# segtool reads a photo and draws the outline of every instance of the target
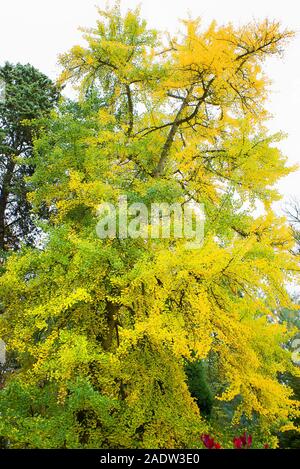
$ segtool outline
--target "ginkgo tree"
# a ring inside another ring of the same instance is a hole
[[[1,281],[1,302],[0,335],[6,344],[8,356],[13,364],[7,372],[0,399],[0,434],[8,447],[67,448],[97,447],[106,448],[164,448],[201,446],[200,436],[215,424],[205,418],[191,394],[187,380],[186,363],[203,362],[215,378],[214,402],[229,402],[233,407],[232,424],[235,428],[250,426],[257,437],[253,445],[263,442],[276,447],[276,431],[293,428],[293,419],[299,415],[299,403],[281,377],[284,373],[299,374],[285,345],[293,332],[277,321],[276,310],[281,307],[294,308],[284,286],[298,275],[299,267],[291,251],[293,240],[285,220],[272,213],[272,202],[279,198],[274,184],[292,170],[276,145],[282,135],[269,135],[266,129],[268,88],[269,82],[263,71],[263,62],[269,56],[279,54],[293,33],[268,20],[239,27],[213,24],[203,29],[199,20],[183,21],[181,33],[166,40],[156,31],[149,29],[137,10],[122,15],[118,5],[101,12],[95,28],[84,31],[87,47],[76,46],[59,58],[63,68],[59,83],[72,82],[80,92],[78,102],[65,101],[43,123],[44,132],[35,142],[30,202],[38,214],[41,206],[47,206],[50,220],[40,222],[45,234],[43,249],[25,248],[8,259]],[[204,204],[206,214],[205,235],[202,247],[188,249],[183,239],[99,239],[96,232],[98,205],[103,202],[115,204],[125,194],[130,202],[154,203],[195,201]],[[252,212],[257,202],[263,203],[264,214],[256,218]]]

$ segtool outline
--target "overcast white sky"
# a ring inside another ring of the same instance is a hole
[[[272,90],[269,103],[269,109],[274,116],[269,125],[271,132],[281,130],[288,134],[287,139],[281,143],[281,147],[291,163],[300,163],[300,150],[299,145],[300,131],[300,3],[296,0],[251,0],[247,2],[240,0],[163,0],[122,0],[122,9],[135,7],[139,2],[142,7],[142,12],[151,27],[174,32],[178,29],[178,19],[186,17],[188,12],[194,17],[202,16],[204,24],[215,18],[220,23],[232,22],[241,24],[253,19],[262,19],[266,17],[282,21],[283,26],[299,32],[287,48],[283,59],[272,59],[266,65],[266,71],[273,81]],[[78,26],[90,27],[94,25],[96,17],[95,5],[104,6],[106,1],[98,0],[0,0],[0,63],[7,61],[13,62],[30,63],[54,79],[58,75],[57,55],[67,50],[73,45],[81,42],[81,34],[78,30]],[[279,186],[286,201],[292,194],[300,198],[300,170],[283,180]]]

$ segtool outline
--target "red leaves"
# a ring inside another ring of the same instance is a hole
[[[251,448],[252,444],[252,435],[245,432],[242,435],[234,437],[233,442],[233,447],[236,449],[247,449]],[[220,443],[214,441],[214,438],[212,437],[208,434],[202,434],[201,436],[201,440],[204,446],[208,449],[222,449]],[[265,443],[267,444],[264,444],[264,449],[270,449],[269,444]]]
[[[201,437],[201,439],[205,447],[209,449],[221,449],[221,445],[217,442],[214,441],[214,438],[210,437],[210,435],[206,434],[202,434]]]
[[[240,438],[238,437],[234,437],[233,442],[234,448],[239,449],[243,448],[242,447],[242,442]]]
[[[252,444],[252,437],[251,435],[247,435],[245,431],[244,434],[239,437],[234,437],[233,442],[234,448],[239,449],[241,449],[250,448]]]

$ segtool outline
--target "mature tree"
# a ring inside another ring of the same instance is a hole
[[[27,191],[26,177],[32,175],[34,169],[27,161],[32,153],[32,145],[34,133],[34,128],[31,121],[49,114],[58,97],[58,91],[49,78],[29,64],[25,65],[7,63],[0,68],[0,80],[4,87],[4,92],[0,104],[0,251],[19,248],[21,242],[32,242],[36,234],[35,228],[30,210],[30,206],[26,197]]]
[[[256,446],[266,442],[275,447],[274,431],[290,428],[291,420],[299,411],[291,389],[278,380],[279,373],[297,373],[287,349],[282,346],[290,337],[286,327],[270,319],[276,307],[293,307],[284,285],[298,270],[297,260],[290,253],[293,242],[288,226],[271,212],[271,202],[279,197],[273,187],[277,180],[291,171],[274,143],[280,136],[268,136],[264,127],[267,80],[261,71],[265,57],[279,53],[291,33],[268,21],[239,28],[211,24],[207,30],[201,30],[198,21],[186,21],[184,34],[164,45],[155,31],[149,30],[136,12],[129,12],[123,18],[115,8],[104,12],[95,29],[86,32],[87,48],[77,46],[61,58],[64,70],[61,80],[71,79],[81,88],[81,101],[76,104],[64,104],[45,126],[45,132],[35,144],[31,200],[36,210],[46,204],[51,215],[48,225],[49,239],[43,251],[31,249],[9,257],[1,283],[4,313],[0,321],[0,332],[20,369],[7,377],[0,399],[0,434],[14,447],[189,447],[199,444],[199,433],[208,430],[202,403],[193,399],[197,391],[187,386],[186,361],[205,361],[208,373],[217,375],[213,399],[233,403],[233,424],[238,426],[248,422],[256,433]],[[120,195],[126,195],[129,202],[143,202],[148,208],[152,202],[202,202],[207,214],[204,245],[191,250],[184,239],[98,238],[96,232],[98,206],[103,200],[116,204]],[[266,214],[258,218],[251,216],[251,208],[257,200],[264,202]]]

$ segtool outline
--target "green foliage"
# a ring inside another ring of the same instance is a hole
[[[201,361],[194,362],[188,362],[185,367],[185,369],[188,379],[188,385],[191,396],[194,398],[200,410],[201,414],[207,418],[209,418],[211,414],[213,403],[213,395],[209,385],[207,377],[207,373],[205,364]]]
[[[34,135],[38,133],[38,125],[31,122],[44,116],[49,116],[50,111],[58,100],[59,92],[50,79],[29,64],[25,65],[7,63],[0,68],[0,79],[5,85],[5,99],[0,102],[0,237],[0,251],[19,248],[22,242],[28,243],[33,242],[37,233],[30,210],[30,205],[27,199],[28,186],[26,178],[33,174],[34,167],[28,163],[28,159],[32,154],[32,147]]]
[[[14,366],[6,372],[0,402],[0,433],[9,447],[95,448],[186,448],[200,445],[200,435],[213,427],[228,445],[232,434],[246,426],[255,430],[259,444],[264,440],[276,447],[276,432],[293,428],[293,422],[299,415],[299,403],[293,397],[292,389],[278,378],[281,373],[299,374],[286,347],[293,333],[285,325],[270,319],[277,307],[294,308],[284,284],[296,276],[298,265],[291,252],[293,240],[285,220],[275,216],[270,203],[278,198],[274,184],[291,170],[275,144],[281,136],[268,136],[263,124],[267,114],[263,106],[267,93],[262,68],[263,58],[281,51],[281,46],[292,34],[269,22],[238,28],[213,24],[206,30],[201,30],[197,21],[185,21],[185,34],[173,39],[165,50],[156,31],[149,30],[137,11],[121,15],[117,7],[103,12],[95,28],[86,32],[87,47],[75,46],[60,59],[64,67],[61,81],[72,80],[80,89],[80,98],[77,103],[64,102],[54,111],[40,121],[42,128],[34,143],[34,151],[29,160],[35,171],[28,181],[31,191],[28,198],[37,217],[43,209],[48,216],[44,223],[44,244],[39,249],[27,247],[7,259],[0,283],[3,313],[0,318],[0,332]],[[190,250],[183,239],[99,239],[96,232],[98,206],[102,202],[117,202],[120,195],[126,195],[129,202],[142,201],[149,207],[152,202],[202,202],[208,215],[203,246]],[[256,219],[250,210],[258,200],[264,203],[265,213]]]

